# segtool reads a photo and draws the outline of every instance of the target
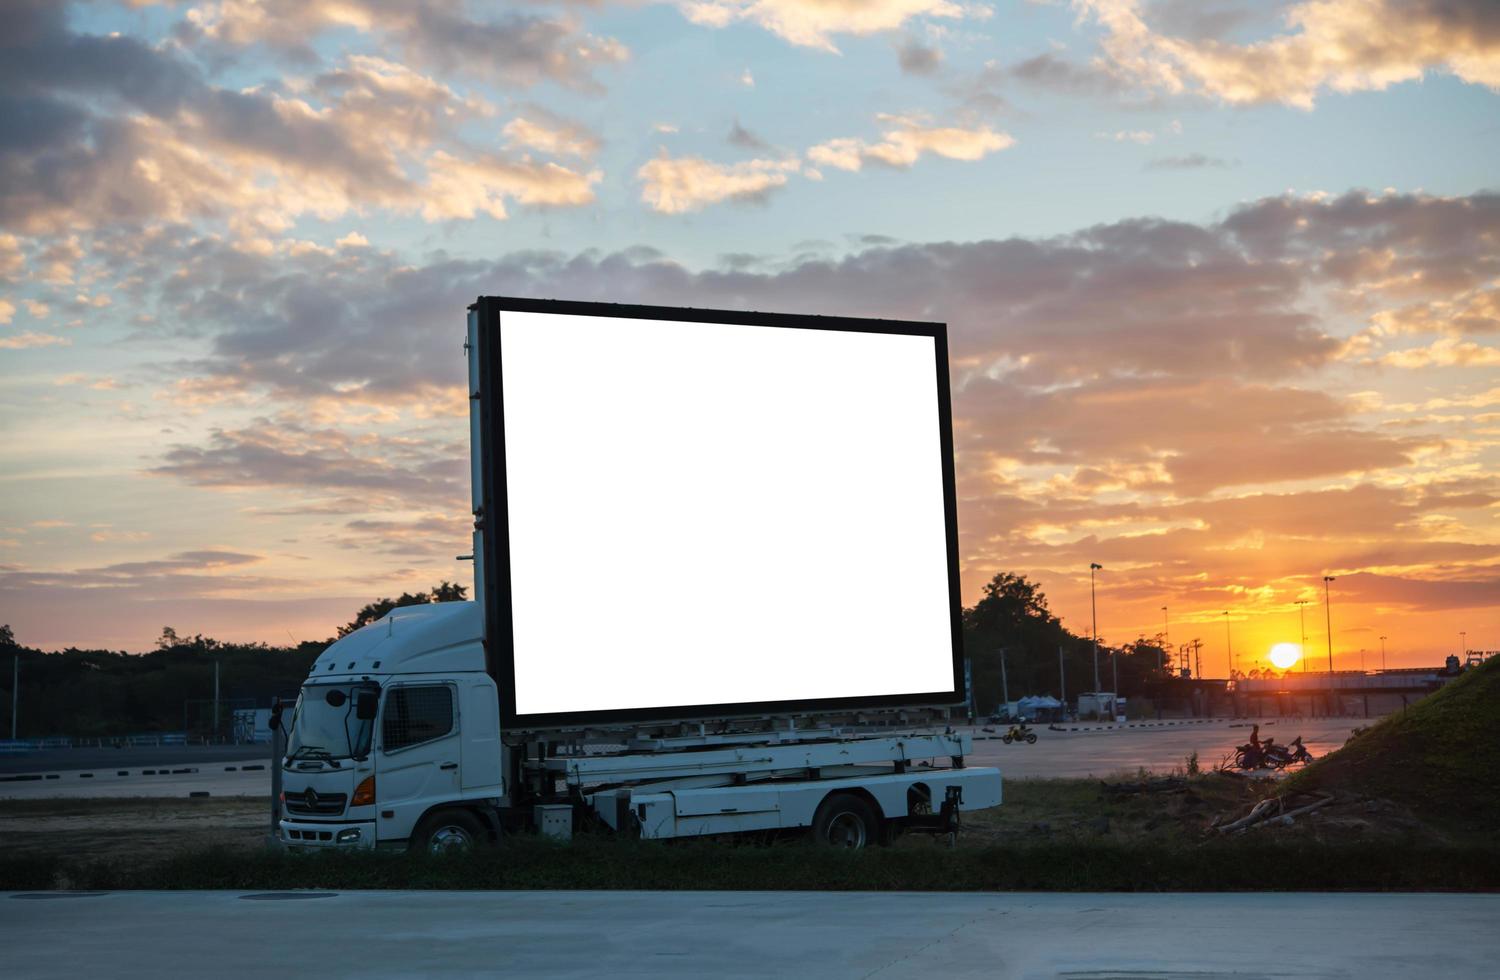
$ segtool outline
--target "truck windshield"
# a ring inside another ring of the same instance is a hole
[[[302,689],[295,707],[287,750],[288,760],[307,759],[329,761],[352,758],[361,759],[368,755],[373,732],[374,720],[359,720],[356,715],[356,704],[360,693],[379,690],[374,684],[309,684]]]

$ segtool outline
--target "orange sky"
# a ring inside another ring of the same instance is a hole
[[[1333,574],[1333,638],[1340,668],[1375,665],[1383,634],[1392,665],[1433,665],[1460,646],[1500,649],[1500,7],[1489,1],[1297,0],[1288,3],[940,2],[481,5],[428,0],[425,17],[375,0],[246,0],[234,4],[22,1],[0,8],[0,393],[0,616],[26,645],[148,649],[163,626],[235,640],[323,639],[370,599],[471,577],[469,535],[464,309],[480,293],[947,321],[950,332],[965,599],[1001,570],[1037,580],[1070,630],[1089,633],[1088,566],[1098,561],[1098,628],[1109,643],[1157,633],[1167,604],[1173,641],[1202,638],[1205,670],[1225,673],[1224,611],[1246,665],[1296,635],[1299,598],[1315,658],[1326,648],[1321,576]],[[579,608],[617,570],[576,554]],[[829,590],[858,589],[861,568],[833,568]]]

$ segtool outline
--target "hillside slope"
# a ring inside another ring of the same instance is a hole
[[[1500,658],[1495,658],[1470,671],[1402,712],[1383,719],[1346,746],[1317,761],[1287,782],[1287,789],[1322,790],[1384,798],[1404,805],[1420,816],[1435,823],[1478,829],[1500,814]]]

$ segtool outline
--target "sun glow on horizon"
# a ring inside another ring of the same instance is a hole
[[[1302,649],[1300,644],[1287,642],[1274,644],[1269,653],[1269,659],[1276,668],[1283,670],[1289,669],[1302,658]]]

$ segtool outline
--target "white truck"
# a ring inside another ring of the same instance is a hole
[[[400,608],[333,643],[315,662],[288,721],[278,767],[278,838],[289,847],[464,849],[527,828],[566,838],[577,821],[648,839],[801,829],[827,844],[858,848],[904,829],[957,833],[961,812],[1000,804],[999,770],[964,766],[971,738],[944,725],[950,711],[965,704],[946,333],[939,324],[480,297],[467,318],[475,600]]]

